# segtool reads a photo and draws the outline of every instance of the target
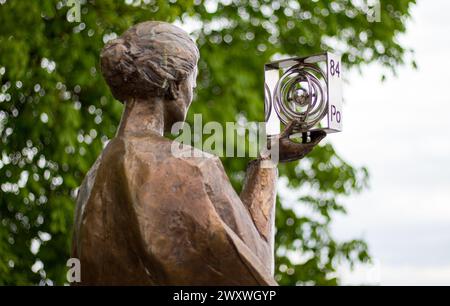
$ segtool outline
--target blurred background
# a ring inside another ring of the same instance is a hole
[[[116,1],[108,0],[52,1],[0,0],[0,254],[0,284],[21,285],[25,284],[60,285],[67,283],[66,274],[70,251],[74,204],[78,188],[86,173],[104,146],[114,135],[123,106],[113,99],[100,73],[98,56],[103,45],[137,22],[155,20],[173,22],[188,31],[199,46],[201,55],[195,100],[187,119],[191,122],[195,113],[203,113],[203,121],[263,121],[263,65],[274,58],[308,55],[325,51],[340,53],[345,64],[345,87],[344,132],[332,135],[302,161],[281,165],[276,224],[276,280],[283,285],[396,284],[450,284],[448,222],[450,218],[448,182],[449,152],[446,96],[442,92],[445,88],[449,42],[446,38],[449,26],[445,13],[450,4],[443,0],[415,2],[410,0],[391,1],[337,0],[296,1],[230,0],[186,1],[130,0]],[[247,158],[222,158],[223,163],[236,190],[240,191]]]
[[[446,37],[450,30],[450,23],[445,13],[450,7],[449,1],[420,1],[411,11],[412,18],[406,23],[407,33],[399,37],[399,42],[414,49],[418,70],[407,67],[397,68],[397,77],[388,77],[384,83],[379,80],[381,70],[375,63],[363,68],[362,74],[352,70],[348,76],[349,81],[345,89],[346,99],[346,109],[345,132],[329,137],[336,151],[342,156],[358,165],[367,165],[371,176],[369,190],[346,201],[349,215],[336,218],[332,231],[339,237],[343,239],[360,234],[369,245],[374,265],[356,269],[352,274],[344,268],[340,273],[344,283],[357,284],[363,282],[371,282],[388,285],[405,284],[450,285],[450,143],[449,138],[450,122],[447,117],[450,110],[450,98],[442,92],[450,79],[444,75],[450,70],[450,63],[444,59],[450,52],[450,41]]]

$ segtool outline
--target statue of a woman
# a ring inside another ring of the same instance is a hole
[[[198,49],[186,33],[175,26],[162,22],[143,22],[129,29],[119,38],[109,42],[101,53],[102,72],[115,97],[126,105],[115,139],[110,141],[88,173],[78,193],[73,241],[73,256],[81,260],[81,284],[198,285],[276,285],[273,277],[274,257],[274,222],[277,169],[261,167],[261,157],[250,163],[246,172],[245,184],[240,196],[234,191],[218,158],[206,155],[199,157],[180,157],[171,153],[172,141],[162,135],[171,130],[172,123],[184,120],[191,102],[197,73]],[[280,148],[280,161],[301,159],[325,136],[319,132],[308,144],[296,144],[283,135],[279,138]]]

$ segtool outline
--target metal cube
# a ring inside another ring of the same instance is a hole
[[[293,134],[317,130],[323,130],[328,133],[338,132],[342,131],[342,66],[340,56],[327,52],[326,53],[304,57],[297,57],[271,62],[265,65],[265,110],[266,132],[268,136],[280,134],[280,124],[286,125],[293,120],[297,121]]]

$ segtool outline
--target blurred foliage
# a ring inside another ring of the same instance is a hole
[[[250,121],[259,121],[263,116],[263,64],[276,56],[305,55],[327,50],[341,52],[347,68],[375,61],[393,70],[404,62],[405,55],[411,51],[398,44],[397,36],[404,31],[413,0],[382,0],[380,22],[371,22],[367,1],[334,0],[296,1],[235,0],[207,1],[159,0],[139,1],[99,0],[81,1],[81,22],[67,21],[67,1],[0,0],[0,185],[0,284],[64,284],[67,269],[65,264],[70,255],[71,232],[76,189],[108,139],[113,138],[123,106],[113,99],[99,71],[98,53],[107,40],[114,38],[135,23],[148,20],[160,20],[193,26],[192,35],[198,43],[201,53],[196,101],[190,110],[189,121],[194,113],[202,113],[204,120],[235,121],[238,115]],[[345,262],[352,264],[369,261],[366,244],[359,240],[339,242],[328,232],[334,213],[346,213],[341,199],[367,186],[367,169],[354,167],[340,158],[330,145],[326,143],[300,162],[280,165],[280,176],[288,178],[286,188],[306,190],[295,203],[288,203],[281,194],[277,209],[277,259],[276,276],[280,284],[309,284],[332,285],[339,283],[335,272],[338,264]],[[230,158],[223,161],[235,187],[239,190],[247,160],[240,158]],[[306,215],[295,210],[300,207],[307,208],[313,213]]]

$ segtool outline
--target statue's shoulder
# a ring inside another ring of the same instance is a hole
[[[105,168],[114,169],[115,174],[125,173],[127,177],[139,175],[141,177],[153,176],[156,173],[164,174],[165,178],[172,176],[177,176],[182,172],[184,176],[192,180],[198,179],[198,182],[206,183],[212,180],[223,183],[229,180],[219,158],[215,155],[207,153],[188,145],[181,144],[170,139],[154,135],[156,136],[137,137],[139,136],[116,137],[111,139],[105,147],[93,166],[92,166],[87,175],[83,185],[87,185],[87,191],[91,190],[98,172]]]
[[[175,190],[178,195],[189,195],[193,193],[199,198],[204,197],[203,201],[207,202],[216,200],[221,203],[234,199],[234,202],[239,200],[229,181],[228,177],[219,158],[215,155],[203,152],[191,146],[181,144],[175,141],[163,137],[141,138],[128,137],[127,139],[122,140],[125,152],[123,160],[122,170],[124,172],[126,180],[130,182],[139,182],[138,186],[146,186],[146,188],[157,190],[168,190],[167,196],[173,195]]]
[[[198,149],[167,138],[155,135],[148,137],[133,137],[119,138],[115,141],[121,142],[115,145],[124,148],[125,162],[137,162],[161,168],[185,167],[198,169],[200,171],[206,168],[210,170],[214,169],[218,171],[223,169],[220,159],[216,156],[212,154],[204,152]],[[196,174],[195,171],[191,173]]]

